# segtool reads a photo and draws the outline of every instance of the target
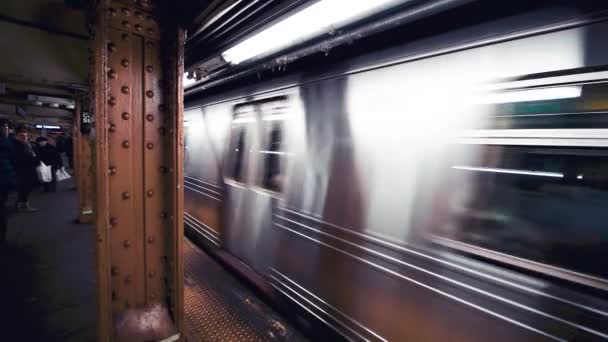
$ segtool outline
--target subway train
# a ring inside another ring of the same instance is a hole
[[[360,54],[323,67],[285,72],[280,76],[240,85],[225,91],[188,97],[184,106],[184,172],[186,232],[267,293],[270,298],[348,341],[597,340],[608,339],[608,72],[608,18],[597,15],[584,18],[559,10],[518,14]]]

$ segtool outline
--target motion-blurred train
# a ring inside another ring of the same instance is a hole
[[[244,274],[281,301],[345,339],[354,341],[587,340],[608,339],[608,85],[608,18],[597,15],[584,19],[568,13],[539,11],[495,20],[352,57],[327,67],[289,73],[220,93],[187,99],[185,117],[185,219],[187,232],[240,269],[252,269]]]

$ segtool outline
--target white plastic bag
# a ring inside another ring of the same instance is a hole
[[[52,176],[52,170],[51,166],[47,166],[42,162],[40,162],[40,165],[36,167],[36,171],[39,181],[43,183],[48,183],[52,182],[53,177]]]
[[[61,169],[56,170],[56,181],[62,181],[71,178],[70,174],[66,171],[64,167],[59,168]]]

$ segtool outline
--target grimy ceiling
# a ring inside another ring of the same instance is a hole
[[[28,95],[45,95],[67,97],[73,96],[73,90],[87,88],[87,49],[89,44],[84,11],[69,7],[64,0],[11,0],[0,2],[0,116],[8,117],[15,121],[33,124],[41,122],[69,124],[72,117],[72,111],[65,108],[54,108],[36,105],[26,100]]]

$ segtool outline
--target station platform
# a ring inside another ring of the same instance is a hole
[[[35,213],[11,213],[6,243],[0,246],[0,341],[43,341],[82,342],[95,341],[96,328],[95,307],[95,275],[94,226],[73,223],[77,210],[77,192],[73,190],[74,182],[66,181],[59,184],[57,193],[33,192],[30,200],[31,204],[41,210]],[[212,258],[187,239],[185,245],[185,281],[186,340],[192,341],[306,341],[301,335],[250,290]]]

